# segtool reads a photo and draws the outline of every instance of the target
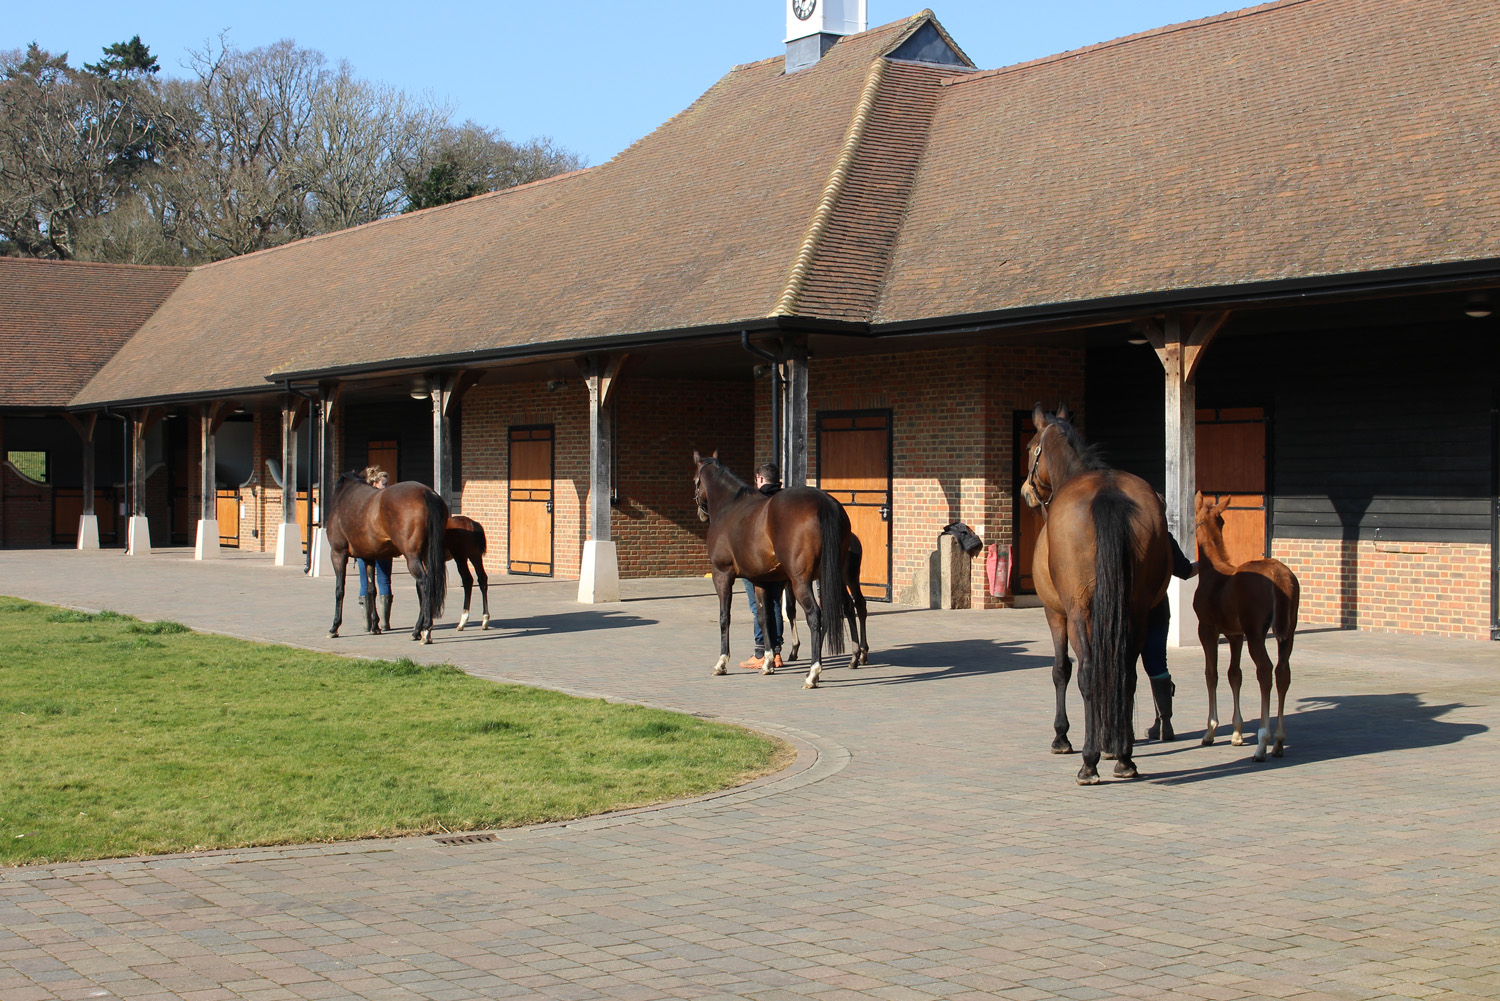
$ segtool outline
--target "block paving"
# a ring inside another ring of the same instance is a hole
[[[700,999],[921,1001],[925,999],[1412,999],[1500,997],[1500,798],[1493,774],[1500,758],[1490,712],[1500,698],[1500,658],[1494,643],[1310,629],[1296,637],[1286,757],[1256,765],[1249,747],[1199,745],[1206,708],[1199,650],[1172,650],[1179,741],[1136,745],[1143,779],[1076,787],[1077,756],[1051,755],[1050,644],[1040,610],[938,611],[876,606],[868,670],[830,661],[820,691],[801,690],[802,671],[709,677],[717,651],[717,604],[703,578],[624,581],[619,604],[579,606],[573,582],[493,577],[494,629],[456,633],[457,589],[433,646],[411,644],[405,633],[326,640],[333,584],[243,553],[205,564],[176,549],[142,557],[52,550],[0,552],[0,592],[92,610],[107,608],[223,633],[357,655],[450,662],[480,676],[659,706],[751,725],[793,743],[798,760],[779,775],[701,799],[573,822],[497,832],[497,840],[449,846],[424,838],[209,852],[0,869],[0,997],[6,1001],[396,999]],[[748,654],[749,622],[735,603],[734,661]],[[409,622],[416,602],[402,577],[395,620]],[[1077,744],[1083,715],[1075,688],[1069,702]],[[1137,731],[1151,719],[1143,690]]]

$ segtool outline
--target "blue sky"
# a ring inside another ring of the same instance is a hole
[[[264,0],[251,2],[54,0],[40,3],[10,3],[0,23],[0,49],[21,48],[33,41],[53,52],[67,51],[74,66],[96,59],[105,45],[140,34],[169,75],[183,75],[187,53],[228,29],[231,42],[245,50],[286,38],[352,65],[359,76],[447,102],[457,117],[501,129],[514,140],[546,135],[595,164],[603,162],[689,104],[733,66],[784,52],[785,18],[782,0],[712,0],[645,3],[638,0],[508,0],[427,7],[418,3]],[[899,21],[928,5],[980,68],[1003,66],[1168,24],[1213,15],[1245,4],[1216,0],[868,0],[870,25]]]

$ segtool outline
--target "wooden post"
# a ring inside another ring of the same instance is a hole
[[[195,538],[195,559],[200,560],[216,558],[220,551],[220,541],[217,512],[216,461],[216,434],[233,407],[231,402],[205,403],[200,409],[200,472],[201,510]]]
[[[75,547],[82,550],[96,550],[100,548],[97,517],[95,509],[95,435],[99,413],[91,413],[81,418],[71,414],[64,414],[79,436],[82,443],[82,508]]]
[[[787,400],[785,422],[787,437],[785,467],[782,471],[784,486],[804,486],[808,483],[809,390],[808,361],[809,356],[804,339],[799,338],[788,344],[786,365],[787,373]]]
[[[131,416],[131,427],[130,514],[127,529],[127,554],[132,555],[149,555],[151,548],[149,522],[145,509],[146,471],[146,446],[148,433],[165,415],[165,408],[154,408],[146,407],[135,410]]]
[[[289,394],[283,401],[281,410],[282,424],[282,519],[278,532],[275,555],[275,566],[303,566],[301,533],[296,517],[296,509],[298,486],[298,454],[297,431],[306,413],[306,400]]]
[[[314,534],[311,557],[311,576],[331,576],[333,568],[326,532],[327,514],[338,475],[334,466],[335,412],[342,385],[334,381],[319,384],[317,405],[318,465],[316,477],[319,497],[318,506],[318,526]]]
[[[589,359],[585,366],[586,380],[589,395],[590,473],[587,532],[581,569],[578,599],[582,604],[619,601],[618,554],[611,536],[613,447],[611,422],[608,415],[620,374],[628,355],[600,356]]]
[[[1155,349],[1164,370],[1165,462],[1165,505],[1169,530],[1186,555],[1196,556],[1194,513],[1196,486],[1196,375],[1205,349],[1228,319],[1228,312],[1218,312],[1191,318],[1169,313],[1161,322],[1149,319],[1138,324]],[[1183,581],[1172,577],[1168,588],[1172,604],[1172,624],[1168,644],[1179,647],[1197,645],[1197,623],[1191,607],[1196,580]]]

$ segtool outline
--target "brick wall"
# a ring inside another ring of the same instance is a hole
[[[692,451],[718,452],[742,476],[751,469],[751,384],[625,378],[616,388],[617,503],[612,512],[611,535],[616,540],[621,578],[692,575],[706,572],[702,530],[692,500]],[[557,391],[538,384],[475,387],[464,399],[461,486],[463,512],[485,526],[496,568],[503,570],[508,560],[508,431],[511,426],[550,425],[554,426],[554,577],[577,579],[585,536],[589,480],[588,393],[583,379],[571,380]]]
[[[46,547],[51,545],[53,508],[51,485],[37,483],[24,476],[8,462],[0,461],[0,514],[0,526],[3,530],[3,545],[8,548]]]
[[[940,531],[953,521],[964,522],[988,543],[1012,543],[1011,476],[1014,411],[1029,410],[1040,399],[1051,409],[1060,399],[1082,404],[1084,377],[1082,349],[981,346],[846,358],[813,359],[809,367],[809,479],[815,481],[817,468],[816,416],[820,412],[888,408],[892,413],[892,584],[895,603],[924,605],[928,602],[927,573]],[[770,380],[757,381],[757,449],[769,453]],[[1006,602],[988,595],[982,555],[971,563],[971,588],[975,607],[996,607]]]
[[[1320,626],[1488,640],[1490,616],[1490,546],[1431,543],[1355,542],[1276,538],[1272,544],[1272,555],[1296,572],[1301,584],[1299,627]]]
[[[554,426],[553,539],[553,576],[564,579],[577,579],[580,572],[588,482],[587,388],[581,378],[571,379],[557,390],[548,390],[544,383],[477,387],[464,396],[461,481],[462,511],[485,526],[494,572],[504,572],[508,564],[508,429],[519,425],[550,425]]]

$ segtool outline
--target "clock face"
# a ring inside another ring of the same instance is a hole
[[[792,11],[799,20],[806,20],[811,17],[816,7],[817,0],[792,0]]]

